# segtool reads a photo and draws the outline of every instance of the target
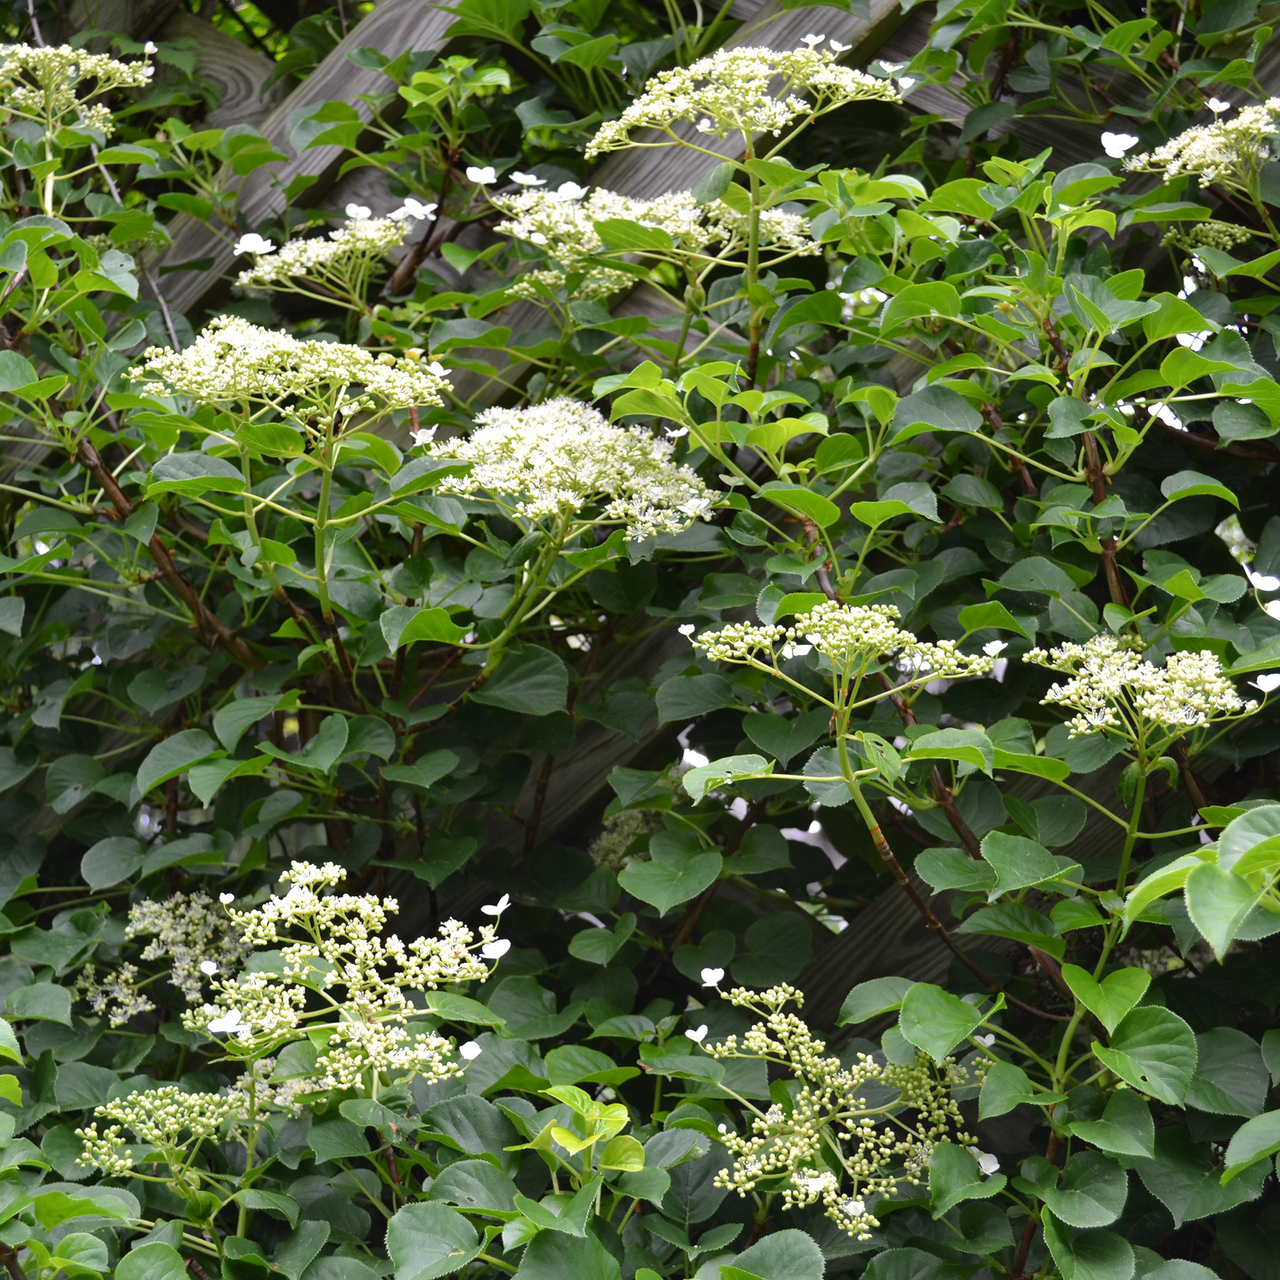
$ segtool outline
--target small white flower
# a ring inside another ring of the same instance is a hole
[[[708,134],[714,132],[714,122],[708,117],[703,117],[698,120],[696,127],[699,132]]]
[[[666,439],[673,440],[683,437],[689,433],[689,428],[685,427],[679,428],[674,428],[668,427],[664,429],[664,434]]]
[[[1267,673],[1260,676],[1251,683],[1266,695],[1280,687],[1280,673]]]
[[[273,242],[255,233],[247,233],[238,240],[233,247],[233,252],[238,255],[247,254],[263,255],[273,253],[276,247]]]
[[[986,1047],[990,1047],[994,1045],[996,1037],[992,1032],[987,1034],[975,1036],[975,1040]]]
[[[485,914],[491,916],[499,916],[510,907],[510,900],[509,895],[504,893],[498,902],[492,905],[485,905],[481,907],[481,911]]]
[[[509,175],[512,181],[523,187],[538,187],[546,185],[547,180],[534,175],[516,171]]]
[[[821,43],[826,39],[825,33],[819,34],[809,33],[801,38],[804,43],[812,48]]]
[[[158,46],[152,41],[148,40],[145,44],[143,50],[145,56],[152,56],[158,52]]]
[[[1280,590],[1280,576],[1255,574],[1247,564],[1244,567],[1245,573],[1252,586],[1257,590],[1265,592]]]
[[[412,432],[411,435],[415,447],[424,447],[432,442],[438,428],[433,426],[429,428],[421,428]]]
[[[211,976],[215,974],[219,971],[219,967],[216,962],[209,960],[205,960],[200,963],[199,967],[202,973]]]
[[[209,1022],[207,1028],[212,1034],[229,1033],[236,1031],[242,1025],[242,1015],[239,1009],[234,1009],[222,1017]]]
[[[1222,99],[1214,97],[1208,100],[1205,104],[1206,108],[1213,112],[1216,115],[1232,109],[1232,104]]]
[[[436,217],[435,211],[438,207],[437,203],[424,204],[411,197],[406,197],[402,208],[394,211],[389,216],[394,220],[400,221],[407,218],[411,218],[422,221],[434,221]]]
[[[535,231],[529,234],[528,240],[535,245],[543,246],[549,243],[548,238],[544,233]]]
[[[852,44],[844,44],[839,41],[835,37],[831,37],[828,42],[833,51],[838,55],[849,51],[853,48]]]
[[[481,949],[481,954],[485,959],[495,961],[501,959],[511,948],[511,942],[506,939],[497,939],[485,944]]]
[[[1280,601],[1270,601],[1264,607],[1265,612],[1274,619],[1280,621]]]
[[[891,76],[895,75],[907,65],[903,63],[893,63],[881,61],[880,65],[884,72]]]
[[[903,91],[908,91],[918,83],[917,78],[913,76],[901,76],[898,80],[898,84]]]
[[[493,184],[498,180],[495,168],[491,166],[467,166],[466,173],[468,180],[479,185],[488,185]]]
[[[687,1038],[697,1044],[701,1044],[705,1038],[708,1032],[708,1026],[704,1024],[695,1029],[686,1030],[684,1033]]]
[[[556,195],[563,200],[579,200],[587,194],[588,189],[572,181],[566,181],[557,188]]]
[[[1139,142],[1138,136],[1122,133],[1104,132],[1101,136],[1101,143],[1106,154],[1113,158],[1121,158]]]
[[[371,215],[371,209],[353,202],[347,204],[344,211],[347,217],[353,220],[360,221],[369,219]]]
[[[1000,1161],[994,1154],[983,1152],[978,1152],[977,1156],[979,1167],[982,1173],[986,1176],[990,1176],[998,1172],[1000,1167]]]
[[[458,1046],[458,1053],[464,1060],[471,1061],[475,1060],[483,1051],[481,1046],[476,1041],[469,1041]]]
[[[851,1217],[859,1217],[865,1213],[865,1205],[863,1200],[858,1198],[852,1198],[844,1202],[843,1208],[845,1213]]]
[[[224,905],[229,905],[235,901],[235,897],[233,894],[224,892],[219,895],[219,901]]]
[[[719,1133],[723,1134],[728,1132],[728,1126],[722,1122],[717,1125],[717,1129]]]
[[[679,634],[686,636],[691,636],[695,630],[695,624],[683,624],[678,628]],[[703,970],[704,976],[707,972],[711,972],[708,970]]]
[[[701,970],[701,980],[703,986],[717,987],[720,981],[722,981],[725,975],[725,969],[718,967],[706,967]]]
[[[1008,647],[1008,642],[997,640],[992,640],[983,645],[983,652],[988,656],[995,657]]]

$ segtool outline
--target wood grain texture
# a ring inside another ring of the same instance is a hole
[[[284,207],[282,188],[299,175],[319,179],[299,200],[305,205],[321,198],[331,185],[346,153],[340,148],[327,146],[296,153],[288,141],[289,124],[313,107],[332,99],[350,103],[368,120],[370,112],[357,96],[386,92],[390,83],[381,72],[356,67],[347,54],[369,46],[397,55],[405,50],[436,48],[454,16],[420,0],[383,0],[292,93],[262,120],[259,129],[291,159],[279,165],[259,170],[244,180],[240,207],[249,226],[280,212]],[[214,258],[209,270],[171,272],[165,276],[164,292],[170,306],[185,313],[197,308],[211,292],[223,286],[217,277],[230,271],[236,260],[229,243],[216,236],[205,224],[183,216],[170,225],[173,244],[161,261],[171,264]]]
[[[269,113],[283,95],[281,87],[275,85],[265,98],[261,94],[262,87],[275,69],[275,63],[242,42],[186,12],[177,12],[164,26],[160,38],[191,40],[196,44],[196,77],[215,85],[221,96],[219,103],[205,118],[209,127],[224,128],[236,124],[258,125]]]

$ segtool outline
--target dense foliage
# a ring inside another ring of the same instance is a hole
[[[51,6],[18,6],[0,51],[0,429],[4,430],[0,790],[0,1258],[13,1278],[111,1274],[122,1280],[494,1277],[942,1280],[1196,1280],[1277,1276],[1280,935],[1280,514],[1278,510],[1280,105],[1257,80],[1271,36],[1252,0],[1113,11],[1094,4],[943,3],[910,62],[845,66],[850,45],[819,31],[774,49],[770,23],[669,0],[459,0],[443,51],[335,47],[361,6],[224,5],[218,20],[272,52],[277,83],[302,85],[282,136],[205,123],[211,92],[185,43],[88,33],[56,46]],[[378,76],[379,93],[316,104],[305,79],[328,56]],[[685,182],[638,197],[600,184],[655,148]],[[170,270],[215,272],[234,250],[236,264],[189,315],[165,301]],[[1017,121],[1057,120],[1068,154],[1024,154]],[[383,203],[327,206],[333,174],[362,177]],[[961,119],[911,114],[925,84],[948,87]]]

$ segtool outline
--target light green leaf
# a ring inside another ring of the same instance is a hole
[[[854,1025],[881,1014],[899,1009],[903,999],[913,984],[911,979],[897,977],[884,977],[863,982],[854,987],[845,998],[837,1019],[837,1026]]]
[[[292,766],[323,774],[331,772],[346,749],[349,733],[348,721],[345,716],[336,713],[325,717],[320,723],[314,736],[306,742],[298,753],[288,753],[269,742],[257,743],[257,751]]]
[[[1262,892],[1253,890],[1244,879],[1230,871],[1209,863],[1202,863],[1190,870],[1186,880],[1184,892],[1187,911],[1199,931],[1210,944],[1219,961],[1225,956],[1243,923],[1262,898]]]
[[[17,1020],[39,1020],[56,1022],[67,1026],[71,1026],[71,1002],[69,989],[51,982],[42,982],[19,987],[9,993],[6,1002],[6,1012],[10,1018]]]
[[[568,692],[569,673],[563,661],[554,653],[535,645],[525,645],[518,650],[510,650],[488,682],[470,696],[475,701],[532,716],[545,716],[565,709]]]
[[[468,1264],[480,1251],[481,1245],[477,1240],[475,1230],[463,1215],[439,1203],[419,1202],[402,1206],[387,1223],[386,1248],[395,1268],[396,1280],[431,1280],[455,1273]]]
[[[1116,1163],[1098,1152],[1085,1151],[1073,1154],[1067,1161],[1057,1187],[1044,1189],[1043,1198],[1055,1217],[1070,1226],[1078,1228],[1095,1228],[1109,1225],[1121,1215],[1127,1196],[1127,1172]]]
[[[1135,1269],[1135,1259],[1132,1247],[1122,1235],[1104,1230],[1086,1230],[1074,1234],[1058,1222],[1051,1213],[1046,1213],[1043,1218],[1045,1240],[1064,1280],[1131,1280]]]
[[[772,773],[773,763],[758,755],[749,754],[724,757],[692,769],[682,776],[681,784],[696,804],[700,802],[708,791],[720,783],[730,781],[737,776],[768,774]]]
[[[383,765],[381,771],[384,778],[392,784],[409,786],[413,790],[425,793],[438,781],[452,772],[460,764],[459,756],[447,749],[437,749],[406,765]]]
[[[929,1189],[932,1201],[931,1211],[934,1219],[940,1218],[956,1205],[966,1201],[988,1199],[1002,1192],[1007,1182],[1006,1175],[998,1173],[984,1178],[976,1157],[966,1148],[950,1142],[939,1142],[934,1146],[929,1163]]]
[[[1113,1034],[1122,1020],[1144,995],[1151,981],[1151,975],[1144,970],[1133,968],[1124,968],[1107,975],[1099,984],[1084,968],[1071,964],[1063,965],[1062,976],[1073,993],[1106,1028],[1109,1035]]]
[[[933,984],[916,983],[908,991],[903,1000],[899,1022],[900,1029],[908,1041],[923,1050],[938,1064],[982,1022],[985,1015],[975,1007]]]
[[[379,619],[381,629],[389,651],[394,654],[399,648],[417,641],[450,644],[457,644],[466,633],[466,629],[452,622],[446,610],[436,607],[419,609],[409,606],[394,606],[383,613]]]
[[[145,796],[155,787],[187,771],[192,764],[205,759],[218,750],[214,740],[201,729],[187,729],[179,732],[163,740],[152,749],[139,767],[136,780],[139,793]]]
[[[674,851],[654,852],[650,861],[633,860],[619,873],[618,880],[623,889],[637,898],[657,908],[660,916],[666,915],[672,908],[698,895],[716,881],[724,862],[719,852],[698,853]]]
[[[1110,1048],[1095,1042],[1092,1047],[1095,1057],[1133,1087],[1170,1105],[1180,1106],[1184,1101],[1197,1067],[1197,1048],[1194,1034],[1185,1021],[1167,1009],[1156,1007],[1141,1007],[1130,1012],[1120,1023],[1110,1038]]]
[[[81,858],[81,875],[91,889],[98,890],[108,888],[129,878],[142,866],[144,855],[140,842],[133,837],[115,836],[98,841]]]
[[[179,453],[165,455],[152,467],[147,484],[148,497],[170,492],[188,496],[196,496],[208,492],[239,493],[245,489],[245,480],[239,469],[227,460],[204,453]]]
[[[1155,1131],[1149,1105],[1139,1093],[1129,1089],[1117,1089],[1108,1101],[1100,1120],[1092,1121],[1076,1121],[1069,1126],[1072,1134],[1107,1152],[1124,1157],[1153,1158],[1155,1153]]]

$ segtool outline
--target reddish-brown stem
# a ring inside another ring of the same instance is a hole
[[[186,1266],[198,1280],[210,1280],[209,1275],[197,1260],[193,1258],[187,1258],[185,1264]]]
[[[0,1259],[12,1280],[27,1280],[25,1273],[18,1261],[16,1250],[0,1243]]]
[[[1090,484],[1095,504],[1101,504],[1106,498],[1108,480],[1101,459],[1096,435],[1089,430],[1082,434],[1086,460],[1086,477]],[[1129,600],[1117,560],[1117,547],[1114,537],[1108,537],[1101,540],[1104,570],[1111,602],[1124,608],[1128,608]]]
[[[184,577],[158,534],[152,534],[147,549],[163,575],[191,614],[202,642],[211,649],[220,643],[240,664],[255,669],[262,665],[243,640],[236,636],[206,607],[193,586]],[[89,471],[108,497],[119,518],[126,519],[134,512],[134,505],[121,489],[95,447],[86,437],[78,442],[76,460]]]
[[[1034,481],[1023,459],[1017,458],[1016,469],[1018,473],[1024,496],[1036,495],[1037,491]],[[1002,431],[1004,426],[1002,418],[995,406],[989,403],[984,403],[981,408],[982,414],[995,433]]]

